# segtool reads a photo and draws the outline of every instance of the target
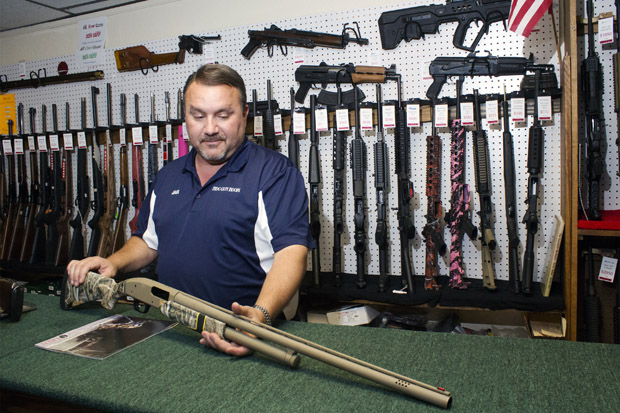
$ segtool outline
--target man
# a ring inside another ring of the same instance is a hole
[[[313,243],[309,230],[305,184],[299,171],[282,155],[249,142],[245,137],[248,108],[244,82],[237,72],[225,65],[205,65],[187,79],[184,91],[185,118],[192,151],[187,155],[169,164],[159,172],[140,210],[137,230],[123,248],[108,258],[92,257],[70,262],[67,268],[70,284],[79,286],[90,269],[112,278],[119,272],[135,271],[158,259],[158,280],[163,283],[261,322],[268,322],[280,313],[295,294],[305,271],[307,254]],[[231,355],[241,356],[249,353],[249,349],[222,339],[215,333],[203,333],[201,343]]]

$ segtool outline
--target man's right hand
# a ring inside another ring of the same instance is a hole
[[[69,263],[67,267],[68,280],[71,285],[77,287],[83,283],[87,273],[90,271],[95,271],[104,276],[112,278],[117,274],[118,270],[109,259],[96,256],[94,257],[89,257],[78,261],[74,260]]]

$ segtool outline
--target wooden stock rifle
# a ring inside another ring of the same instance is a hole
[[[11,154],[5,153],[8,163],[8,189],[6,201],[6,206],[3,204],[4,227],[2,233],[2,241],[0,254],[0,258],[4,260],[8,259],[11,241],[11,237],[15,223],[18,204],[16,187],[15,164],[15,155],[13,151]],[[8,122],[8,131],[9,139],[13,137],[13,120],[9,119]],[[9,140],[9,146],[14,144]]]
[[[28,183],[25,156],[23,152],[18,155],[16,150],[18,174],[18,204],[15,222],[11,238],[8,255],[8,259],[14,261],[19,261],[19,256],[22,246],[24,238],[24,232],[27,215],[29,208]],[[23,104],[18,104],[18,136],[14,139],[16,148],[18,139],[23,149]]]
[[[107,99],[107,124],[105,132],[105,139],[103,157],[103,171],[102,175],[103,181],[103,213],[98,223],[99,229],[101,234],[96,254],[97,256],[106,257],[112,254],[113,250],[113,245],[114,231],[113,226],[117,202],[113,146],[111,138],[112,117],[111,84],[108,82],[106,91]]]
[[[151,306],[159,309],[164,315],[198,332],[205,330],[218,333],[221,337],[231,340],[263,354],[296,369],[300,361],[298,353],[367,379],[395,391],[443,408],[450,407],[452,399],[451,394],[443,388],[432,386],[335,351],[278,329],[235,314],[227,310],[155,281],[144,278],[133,278],[117,283],[112,279],[90,271],[81,286],[75,288],[69,284],[66,273],[61,288],[60,307],[66,310],[71,309],[82,303],[100,300],[103,307],[107,309],[113,309],[119,299],[130,295],[134,300],[134,309],[146,313]],[[285,350],[267,343],[266,340],[285,348]]]
[[[34,147],[34,140],[36,132],[35,125],[35,120],[36,108],[30,108],[29,112],[31,135],[28,139],[33,141],[29,143],[30,184],[29,205],[28,211],[26,217],[23,242],[20,253],[19,260],[21,262],[29,261],[31,256],[34,239],[35,228],[34,224],[36,215],[37,215],[40,203],[40,189],[38,167],[36,156],[36,151]]]

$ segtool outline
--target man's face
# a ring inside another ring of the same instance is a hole
[[[212,165],[224,164],[241,145],[244,139],[248,111],[247,104],[244,109],[241,104],[240,93],[236,88],[226,85],[209,86],[194,82],[188,88],[185,94],[185,118],[190,142],[203,160]],[[196,162],[200,162],[199,157]]]

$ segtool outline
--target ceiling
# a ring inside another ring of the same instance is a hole
[[[139,2],[146,0],[0,0],[0,32],[4,32],[20,28],[32,26],[39,24],[73,17],[117,7]]]

